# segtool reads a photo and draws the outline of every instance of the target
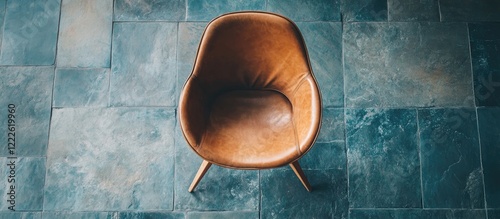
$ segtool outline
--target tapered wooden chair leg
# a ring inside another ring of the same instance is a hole
[[[291,162],[290,166],[297,176],[304,186],[309,193],[310,191],[311,193],[312,189],[305,175],[298,162],[299,161],[296,161],[292,163]]]
[[[190,186],[188,191],[191,192],[192,192],[201,180],[202,178],[206,173],[212,164],[212,163],[209,162],[205,160],[204,159],[198,171],[193,180],[191,185]]]

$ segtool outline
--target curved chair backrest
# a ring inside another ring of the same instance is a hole
[[[205,87],[205,91],[209,93],[218,93],[222,90],[241,89],[268,89],[280,91],[287,96],[307,74],[310,74],[311,70],[305,44],[301,35],[295,24],[286,18],[278,15],[262,12],[241,12],[222,15],[208,24],[201,41],[192,75],[198,78]]]

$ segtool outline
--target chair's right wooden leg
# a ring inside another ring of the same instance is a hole
[[[188,190],[190,192],[192,192],[201,180],[202,178],[206,173],[212,164],[212,163],[209,162],[205,160],[204,159],[199,169]]]
[[[299,161],[296,161],[292,163],[291,162],[290,166],[297,176],[304,186],[308,192],[311,192],[311,187],[305,175],[298,162]]]

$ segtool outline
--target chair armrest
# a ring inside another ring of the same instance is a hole
[[[191,77],[186,83],[182,91],[180,96],[179,107],[179,120],[182,131],[186,139],[191,147],[198,147],[201,143],[204,134],[206,129],[209,114],[207,105],[208,101],[204,92],[201,86],[196,77]]]
[[[312,76],[313,75],[308,75],[299,83],[292,96],[293,116],[298,143],[299,143],[298,148],[301,154],[306,153],[313,144],[318,134],[321,123],[321,96],[317,84]]]

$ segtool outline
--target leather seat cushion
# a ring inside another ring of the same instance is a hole
[[[300,155],[293,123],[293,110],[290,101],[282,93],[272,90],[239,90],[228,92],[218,96],[211,106],[208,124],[201,143],[195,150],[205,159],[220,165],[230,167],[251,169],[276,167],[288,164]]]

